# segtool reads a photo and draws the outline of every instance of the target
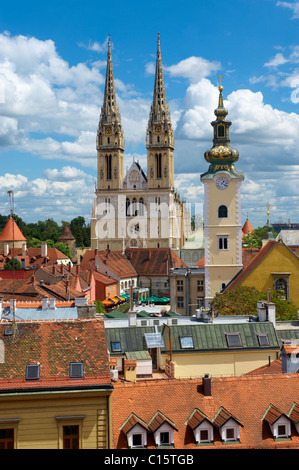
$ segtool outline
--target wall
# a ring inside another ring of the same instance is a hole
[[[207,373],[213,376],[238,376],[256,369],[269,363],[269,355],[272,361],[277,360],[277,352],[272,350],[264,350],[261,352],[257,351],[245,352],[227,352],[214,353],[172,354],[172,359],[174,374],[174,378],[184,378],[204,376]],[[162,369],[166,369],[166,361],[170,357],[162,354]]]
[[[108,429],[108,418],[110,411],[107,402],[107,395],[102,392],[93,393],[91,392],[83,392],[79,398],[74,396],[76,394],[57,394],[54,399],[52,394],[41,395],[37,394],[30,394],[17,397],[13,396],[0,396],[0,428],[10,428],[11,424],[2,421],[16,418],[20,420],[16,427],[17,439],[16,448],[21,449],[56,449],[61,448],[62,444],[61,436],[59,436],[59,430],[63,423],[68,424],[80,424],[82,431],[81,447],[85,449],[104,449],[109,448]],[[66,417],[69,416],[86,416],[82,418],[68,420],[56,417]]]

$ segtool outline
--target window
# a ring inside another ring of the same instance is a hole
[[[288,296],[287,293],[287,283],[285,279],[279,278],[275,283],[275,289],[280,295],[282,299],[286,300]]]
[[[132,434],[132,447],[141,447],[142,445],[142,434],[137,433],[133,433],[135,434]]]
[[[278,425],[277,428],[277,433],[278,437],[285,437],[287,436],[286,427],[285,425]]]
[[[160,154],[156,154],[156,177],[157,179],[161,179],[162,177],[162,155]]]
[[[105,160],[106,158],[106,178],[107,180],[111,180],[112,176],[112,156],[110,155],[106,155]]]
[[[226,333],[226,338],[228,347],[235,348],[237,348],[242,347],[242,343],[241,339],[240,334],[239,332],[235,333]]]
[[[179,308],[183,308],[184,306],[184,301],[183,297],[177,297],[177,307]]]
[[[144,200],[145,199],[141,198],[139,200],[139,215],[142,216],[144,215]]]
[[[227,428],[226,431],[226,440],[235,440],[235,429],[233,428]]]
[[[13,428],[11,429],[0,429],[0,449],[14,449],[14,430]]]
[[[219,236],[218,239],[218,246],[219,250],[227,250],[228,248],[228,236]]]
[[[39,364],[35,364],[33,365],[27,365],[26,368],[26,380],[37,380],[39,379],[40,371],[40,366]]]
[[[207,429],[204,429],[200,430],[200,442],[209,442],[209,433]]]
[[[128,198],[126,198],[126,216],[130,216],[130,199]]]
[[[120,352],[121,350],[121,343],[118,341],[114,341],[116,342],[111,342],[111,351],[114,352]]]
[[[187,349],[194,348],[194,345],[192,336],[183,336],[179,338],[180,342],[180,345],[182,349]]]
[[[83,363],[81,362],[77,362],[79,363],[71,363],[70,366],[70,378],[83,378]]]
[[[263,347],[269,346],[269,341],[268,336],[265,332],[265,334],[259,334],[257,335],[259,344],[262,348]]]
[[[197,291],[203,291],[204,289],[204,281],[202,280],[198,280],[197,283]]]
[[[228,211],[226,206],[225,205],[221,205],[220,207],[219,205],[218,212],[218,218],[227,218],[228,216]]]
[[[182,280],[177,280],[177,291],[183,291],[184,289],[184,281]]]
[[[160,445],[166,445],[170,443],[170,436],[169,432],[161,432],[160,435]]]
[[[220,124],[219,126],[218,124],[217,131],[217,136],[220,137],[224,137],[225,133],[224,132],[224,125]]]
[[[79,449],[79,426],[77,425],[70,425],[66,426],[63,426],[63,449]]]

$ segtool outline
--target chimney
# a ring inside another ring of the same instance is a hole
[[[56,306],[55,298],[50,298],[50,309],[53,310],[57,307]]]
[[[26,243],[23,243],[22,246],[22,255],[23,257],[27,255],[27,248]]]
[[[211,387],[211,376],[210,378],[209,374],[205,374],[205,376],[203,378],[203,392],[204,396],[212,396]]]
[[[41,246],[41,257],[45,258],[46,256],[47,258],[47,245],[46,243],[42,243]]]
[[[269,321],[273,323],[275,329],[276,321],[275,303],[268,301],[260,301],[258,302],[257,303],[257,315],[258,321],[262,322]]]
[[[60,271],[62,275],[64,271],[64,266],[62,262],[60,265]]]
[[[47,310],[48,308],[48,298],[43,298],[42,301],[42,310]]]
[[[8,256],[9,252],[9,245],[10,244],[6,243],[4,245],[4,256]]]
[[[57,265],[53,264],[52,268],[52,272],[55,276],[56,274],[56,266]]]

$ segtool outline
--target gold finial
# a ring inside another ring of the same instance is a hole
[[[220,92],[224,89],[223,88],[221,81],[223,77],[224,79],[224,77],[220,75],[218,78],[220,79],[220,84],[218,88],[218,89]]]

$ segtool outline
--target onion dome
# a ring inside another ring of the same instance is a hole
[[[234,164],[239,158],[239,152],[230,146],[229,129],[231,122],[226,119],[228,112],[223,103],[223,94],[222,96],[223,87],[221,84],[218,89],[219,91],[219,102],[217,107],[214,112],[216,120],[210,123],[214,129],[213,147],[205,152],[204,156],[207,162],[211,164],[209,169],[209,173],[215,173],[216,171],[225,170],[229,171],[234,170]]]

